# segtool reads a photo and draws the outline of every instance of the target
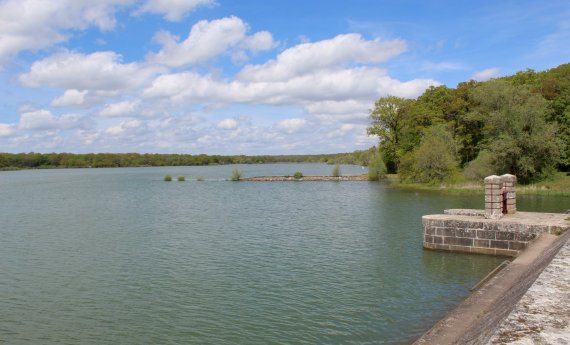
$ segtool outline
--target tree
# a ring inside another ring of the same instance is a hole
[[[545,121],[550,112],[548,101],[538,94],[533,94],[527,85],[518,86],[504,80],[492,80],[473,90],[473,98],[479,105],[478,112],[485,115],[485,125],[483,130],[485,139],[481,147],[490,152],[494,158],[494,167],[497,174],[508,173],[515,174],[522,183],[529,182],[538,178],[547,169],[551,168],[560,162],[562,142],[557,136],[556,126]]]
[[[367,134],[378,136],[380,141],[380,150],[384,153],[384,158],[391,172],[397,171],[399,159],[403,154],[401,144],[401,140],[406,123],[407,112],[413,100],[392,96],[389,96],[381,98],[375,102],[375,107],[370,113],[371,125],[367,130]]]
[[[458,167],[456,155],[456,147],[452,135],[445,125],[436,125],[427,129],[419,147],[402,158],[400,170],[400,179],[405,182],[436,183],[451,179],[458,171]]]

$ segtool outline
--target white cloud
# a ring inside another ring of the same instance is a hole
[[[476,72],[471,77],[471,79],[478,81],[485,81],[490,79],[495,78],[500,76],[500,68],[494,67],[496,68],[491,68]]]
[[[8,124],[0,123],[0,137],[6,137],[11,136],[14,132],[14,130],[13,125]]]
[[[87,90],[81,91],[74,89],[70,89],[65,91],[63,95],[53,100],[50,105],[54,107],[61,107],[78,106],[83,105],[85,101],[85,97],[88,92]]]
[[[243,43],[243,47],[248,50],[252,51],[254,53],[270,50],[276,47],[276,42],[275,42],[271,33],[267,31],[260,31],[246,38]]]
[[[238,126],[238,122],[234,119],[230,118],[226,118],[219,122],[218,121],[217,127],[221,129],[230,130],[236,129]]]
[[[203,20],[193,25],[188,37],[183,41],[179,43],[179,38],[166,31],[161,31],[155,35],[155,40],[162,45],[162,49],[158,53],[149,55],[148,60],[152,62],[157,63],[171,67],[177,67],[203,63],[233,48],[237,48],[240,44],[246,49],[256,52],[273,48],[275,44],[270,33],[264,31],[256,33],[251,36],[247,36],[248,25],[239,18],[234,16],[224,18],[210,21]]]
[[[280,81],[326,69],[344,66],[351,63],[367,64],[384,62],[406,50],[406,43],[401,40],[382,41],[378,39],[372,40],[365,40],[358,34],[343,34],[330,39],[312,43],[303,43],[288,49],[278,55],[277,60],[271,60],[264,64],[247,66],[241,72],[239,76],[241,80],[254,81]]]
[[[99,116],[104,117],[126,117],[134,115],[137,110],[138,104],[137,100],[133,102],[129,101],[123,101],[121,102],[107,105],[99,112]]]
[[[56,1],[34,0],[5,0],[0,2],[0,67],[20,52],[26,50],[39,50],[67,40],[69,30],[84,30],[90,27],[94,26],[102,30],[112,30],[116,24],[115,13],[119,7],[129,5],[134,0],[62,0]]]
[[[282,129],[288,133],[294,133],[299,131],[303,129],[307,126],[307,120],[303,118],[290,118],[281,121],[277,123],[277,127],[281,129]]]
[[[406,82],[401,82],[388,76],[383,69],[368,67],[359,68],[321,71],[288,79],[283,81],[263,82],[224,81],[215,79],[210,75],[203,76],[197,73],[189,72],[162,75],[155,79],[150,87],[145,90],[144,96],[151,98],[163,98],[180,103],[196,102],[217,103],[232,103],[230,102],[275,104],[296,103],[308,101],[316,101],[333,100],[340,101],[354,99],[374,100],[380,96],[389,94],[404,97],[416,97],[428,87],[440,84],[434,80],[418,79]]]
[[[53,115],[50,111],[42,109],[40,110],[25,112],[21,114],[19,125],[19,129],[28,130],[55,130],[79,128],[83,128],[88,125],[88,121],[83,116],[75,114],[67,114],[57,117]]]
[[[203,6],[211,6],[216,4],[215,0],[146,0],[139,9],[135,12],[136,14],[147,13],[164,14],[164,18],[170,21],[180,21],[189,13],[198,7]]]
[[[88,55],[68,52],[56,54],[42,60],[33,63],[29,72],[20,76],[19,79],[25,86],[34,87],[44,86],[65,89],[106,91],[106,92],[132,88],[140,86],[162,70],[136,63],[121,64],[121,56],[115,52],[96,52]]]

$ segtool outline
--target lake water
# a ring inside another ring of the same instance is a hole
[[[421,216],[451,208],[482,208],[482,198],[396,190],[383,183],[355,182],[225,182],[234,166],[205,167],[43,170],[0,172],[0,343],[15,344],[398,344],[412,341],[470,293],[468,289],[504,259],[491,257],[423,251]],[[277,174],[331,174],[332,166],[316,164],[239,165],[246,177]],[[568,199],[521,197],[519,210],[563,211]],[[187,182],[162,182],[165,174],[186,176]],[[361,174],[361,166],[342,166],[343,174]]]

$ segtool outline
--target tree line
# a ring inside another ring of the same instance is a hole
[[[459,179],[478,180],[488,175],[508,173],[515,174],[521,183],[535,182],[546,178],[557,171],[570,171],[570,63],[542,72],[527,70],[512,75],[483,82],[470,81],[461,83],[454,89],[445,86],[431,87],[416,99],[406,99],[393,96],[382,97],[376,101],[370,113],[371,124],[368,133],[379,137],[379,154],[389,173],[397,173],[402,181],[409,182],[432,183]]]
[[[199,155],[182,154],[98,153],[81,154],[65,153],[0,153],[0,170],[24,169],[59,168],[97,168],[120,167],[169,166],[192,166],[238,164],[294,163],[314,163],[367,165],[369,157],[373,156],[376,149],[372,148],[368,150],[349,153],[302,155],[262,155],[254,156],[236,155],[230,156],[197,154]]]

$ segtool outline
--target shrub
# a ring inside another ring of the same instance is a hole
[[[298,171],[294,173],[293,177],[296,179],[301,179],[303,176],[302,172]]]
[[[486,177],[494,174],[494,162],[493,155],[489,151],[483,150],[479,152],[479,153],[476,159],[473,160],[466,165],[463,172],[464,177],[468,180],[473,181],[482,181]]]
[[[341,175],[341,169],[339,164],[336,164],[333,169],[332,172],[332,176],[335,177],[340,177]]]
[[[442,182],[454,178],[458,171],[458,166],[456,158],[456,151],[453,138],[449,132],[442,126],[432,126],[426,130],[425,136],[422,141],[421,145],[413,151],[408,153],[401,158],[399,170],[400,179],[405,182],[434,183]]]
[[[180,182],[184,182],[186,180],[185,176],[178,176],[177,180]]]
[[[172,181],[172,179],[171,175],[167,175],[164,177],[164,181],[168,182]]]
[[[239,181],[242,177],[242,173],[239,169],[235,168],[232,171],[231,178],[230,176],[231,181]]]
[[[380,154],[376,153],[371,159],[368,164],[368,181],[377,181],[386,177],[387,169],[383,159]]]
[[[198,181],[204,181],[204,177],[203,176],[199,176],[195,179]]]

